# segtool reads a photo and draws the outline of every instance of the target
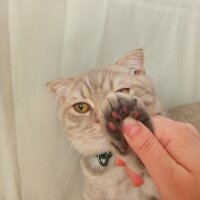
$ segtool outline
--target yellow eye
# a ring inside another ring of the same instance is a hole
[[[120,92],[129,94],[129,88],[123,88],[119,90],[116,92]]]
[[[75,111],[79,113],[85,113],[89,111],[90,107],[87,103],[81,102],[79,103],[77,103],[73,105]]]

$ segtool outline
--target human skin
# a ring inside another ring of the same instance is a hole
[[[158,190],[161,200],[200,200],[200,139],[200,135],[194,126],[185,123],[177,122],[161,116],[156,116],[152,118],[155,131],[153,135],[149,129],[140,122],[129,118],[124,121],[123,126],[123,134],[130,147],[138,156],[144,164],[153,180]],[[132,176],[128,166],[118,158],[115,165],[123,166],[136,185],[142,184],[141,180]]]

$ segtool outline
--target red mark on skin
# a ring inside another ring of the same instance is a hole
[[[115,119],[120,119],[120,116],[117,112],[113,111],[112,113],[112,117]]]
[[[142,177],[138,174],[136,173],[127,166],[125,162],[118,157],[116,157],[115,164],[117,166],[126,168],[125,169],[125,170],[131,179],[134,186],[137,187],[141,186],[144,182]]]
[[[141,186],[144,182],[142,177],[138,174],[133,171],[132,171],[126,164],[125,169],[127,173],[131,179],[134,186],[136,187]]]
[[[115,165],[118,166],[125,166],[125,162],[119,158],[117,156],[115,160]]]
[[[111,131],[115,131],[117,129],[116,125],[112,122],[110,122],[109,121],[108,126]]]

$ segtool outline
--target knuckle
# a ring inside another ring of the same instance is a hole
[[[165,173],[167,179],[170,181],[174,180],[172,181],[176,180],[176,176],[174,166],[172,163],[168,163],[168,169],[167,167],[165,171],[166,175]]]
[[[193,125],[189,123],[185,123],[185,125],[188,129],[188,130],[192,131],[196,131],[196,129]]]
[[[179,121],[178,126],[179,129],[184,131],[185,133],[185,131],[188,132],[197,132],[197,130],[194,125],[193,125],[189,123],[186,123],[180,122]]]
[[[153,151],[153,147],[154,148],[156,144],[155,145],[155,140],[150,134],[139,147],[139,150],[141,154],[146,154],[146,153],[151,151],[152,149]]]
[[[186,124],[187,123],[180,122],[176,122],[176,125],[178,129],[185,129],[187,127]]]
[[[181,131],[182,130],[183,131],[187,130],[188,131],[194,130],[194,129],[193,125],[192,125],[188,123],[178,122],[177,125],[178,130]]]

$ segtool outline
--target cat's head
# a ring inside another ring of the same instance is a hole
[[[65,130],[68,138],[76,149],[83,155],[92,155],[111,150],[111,146],[105,134],[105,130],[102,123],[101,116],[102,118],[101,111],[102,105],[108,95],[112,93],[121,92],[125,92],[132,96],[136,96],[140,98],[151,114],[155,113],[158,105],[153,84],[150,78],[145,73],[143,65],[144,61],[142,49],[138,49],[121,58],[114,64],[106,67],[98,68],[89,71],[76,77],[57,80],[48,84],[48,88],[56,95],[57,99],[60,103],[60,107],[59,114],[60,118],[64,123]]]

